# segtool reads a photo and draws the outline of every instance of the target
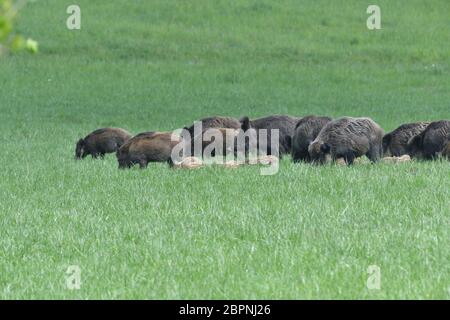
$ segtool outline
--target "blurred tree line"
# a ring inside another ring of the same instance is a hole
[[[0,56],[4,55],[9,52],[16,52],[22,50],[26,50],[32,53],[36,53],[38,50],[38,44],[35,40],[28,38],[26,39],[21,35],[16,32],[14,26],[18,16],[19,11],[27,4],[27,0],[0,0]]]

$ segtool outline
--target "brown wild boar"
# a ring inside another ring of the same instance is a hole
[[[384,156],[389,157],[393,156],[398,157],[407,154],[407,145],[411,138],[419,134],[426,129],[430,122],[418,122],[414,123],[403,124],[396,129],[386,134],[383,138],[383,152]]]
[[[201,122],[202,126],[202,131],[209,128],[225,128],[238,129],[241,127],[241,123],[236,119],[231,117],[217,116],[211,116],[213,117],[209,117],[198,120],[197,122]],[[199,134],[198,133],[194,133],[194,124],[193,123],[190,127],[186,127],[183,129],[188,130],[192,138],[195,134]]]
[[[172,154],[172,150],[177,144],[181,142],[180,138],[176,136],[176,140],[172,142],[172,132],[145,132],[137,135],[129,140],[118,150],[116,155],[118,160],[119,168],[129,168],[136,164],[139,164],[141,168],[146,168],[149,162],[167,162],[171,167],[173,164],[171,156]]]
[[[441,120],[429,124],[424,131],[410,139],[407,146],[407,150],[409,155],[414,158],[430,160],[438,157],[445,153],[447,146],[450,141],[450,121],[446,120]]]
[[[236,138],[240,130],[228,128],[208,128],[203,130],[202,134],[199,134],[189,141],[185,141],[185,143],[188,143],[188,147],[191,151],[191,155],[195,155],[197,157],[203,157],[206,148],[208,148],[207,152],[211,151],[210,156],[215,157],[218,150],[214,148],[214,144],[217,148],[217,143],[215,143],[216,136],[221,138],[221,144],[220,142],[222,156],[228,156],[234,153],[236,142]],[[195,147],[194,143],[199,146],[198,152],[201,152],[201,154],[195,154]]]
[[[240,119],[241,124],[241,128],[244,132],[250,129],[255,129],[258,133],[258,130],[263,129],[267,129],[267,155],[272,155],[275,150],[275,146],[271,146],[271,131],[269,130],[275,129],[279,130],[279,141],[278,150],[280,157],[284,154],[291,153],[291,140],[294,133],[295,127],[297,123],[301,118],[284,115],[273,115],[251,120],[246,116]],[[266,150],[259,150],[263,144],[258,141],[258,151],[264,151]],[[259,133],[258,136],[259,139]]]
[[[332,118],[328,117],[311,115],[303,118],[297,123],[294,134],[292,140],[292,159],[294,162],[305,161],[310,162],[310,157],[308,151],[309,146],[315,139],[321,130],[328,122],[332,121]]]
[[[365,155],[373,162],[379,161],[382,156],[382,140],[384,133],[383,129],[375,122],[369,118],[358,118],[344,117],[332,121],[324,126],[317,137],[309,146],[308,151],[313,162],[322,163],[322,164],[330,161],[334,161],[339,158],[343,158],[348,165],[352,164],[355,158]]]
[[[79,140],[76,145],[75,156],[76,159],[83,159],[90,154],[94,158],[101,157],[103,158],[106,153],[111,153],[115,152],[128,140],[133,136],[130,133],[123,129],[119,128],[103,128],[94,131],[88,135],[83,139]]]

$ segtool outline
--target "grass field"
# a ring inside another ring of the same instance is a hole
[[[73,161],[76,140],[98,127],[119,126],[134,132],[177,129],[207,115],[254,116],[273,114],[348,116],[370,116],[388,131],[407,121],[450,119],[450,3],[446,0],[375,1],[381,8],[382,30],[369,31],[366,26],[368,2],[360,1],[269,1],[265,0],[241,1],[99,1],[77,0],[82,19],[80,32],[66,29],[66,9],[73,1],[40,0],[25,7],[18,23],[18,31],[39,41],[40,51],[36,56],[23,53],[0,58],[0,299],[34,298],[77,298],[202,299],[208,298],[311,299],[321,298],[406,299],[450,299],[450,164],[446,162],[414,162],[400,165],[362,164],[351,167],[296,165],[283,158],[278,175],[260,176],[257,166],[229,170],[212,166],[193,171],[171,170],[165,165],[152,165],[146,170],[118,170],[114,154],[103,161]],[[66,269],[73,264],[81,269],[81,289],[69,290],[66,285]],[[380,266],[381,284],[380,290],[367,289],[368,266]]]

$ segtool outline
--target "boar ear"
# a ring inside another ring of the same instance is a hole
[[[85,142],[84,141],[83,139],[80,139],[77,143],[78,146],[83,146]]]
[[[250,121],[248,116],[245,116],[240,119],[241,127],[241,128],[243,131],[247,131],[250,127],[250,123],[249,123]]]
[[[324,153],[329,153],[331,148],[329,147],[331,146],[325,143],[323,143],[320,147],[321,152]]]

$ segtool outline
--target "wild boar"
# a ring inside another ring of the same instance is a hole
[[[103,128],[94,131],[88,135],[83,139],[79,140],[76,145],[75,156],[76,159],[83,159],[90,154],[94,159],[99,157],[103,158],[105,154],[110,153],[116,152],[124,143],[132,137],[130,133],[123,129],[119,128]]]
[[[407,154],[407,145],[410,139],[424,131],[431,122],[418,122],[414,123],[403,124],[396,129],[386,134],[383,138],[383,152],[385,157],[392,157],[390,156],[399,157]]]
[[[265,152],[263,145],[265,145],[263,142],[259,141],[259,135],[258,131],[262,129],[267,129],[267,155],[272,155],[276,147],[271,145],[271,130],[276,129],[279,135],[278,148],[279,155],[281,158],[283,154],[287,154],[291,152],[291,140],[297,123],[301,118],[289,116],[290,115],[274,115],[256,119],[250,120],[249,117],[245,116],[240,119],[241,125],[241,129],[245,132],[250,129],[255,129],[257,133],[258,139],[257,147],[259,151]]]
[[[172,132],[145,132],[137,135],[129,140],[118,150],[116,155],[118,160],[119,168],[129,168],[136,164],[139,164],[140,168],[146,168],[150,162],[166,162],[171,166],[173,166],[172,155],[172,150],[181,140],[179,136],[174,135],[174,142],[172,139]]]
[[[332,121],[332,118],[323,116],[317,116],[312,115],[302,118],[296,125],[294,134],[292,140],[292,151],[291,155],[294,162],[304,161],[308,162],[311,160],[308,152],[308,148],[311,142],[315,140],[321,130],[328,122]]]
[[[309,145],[308,150],[312,161],[316,163],[325,163],[330,161],[334,161],[339,158],[343,158],[347,164],[351,165],[355,158],[365,155],[373,162],[379,161],[382,156],[382,140],[384,133],[383,129],[375,122],[369,118],[358,118],[344,117],[329,122],[324,126],[315,140]]]
[[[414,158],[430,160],[430,159],[434,159],[442,155],[450,141],[450,121],[446,120],[431,122],[421,133],[411,138],[407,146],[407,150],[409,155]]]
[[[207,156],[208,155],[215,157],[219,151],[219,147],[223,157],[224,156],[234,155],[235,150],[236,140],[239,130],[235,129],[227,128],[207,128],[203,129],[202,133],[197,135],[192,139],[185,141],[191,153],[190,155],[194,155],[197,157],[203,157],[206,149]],[[201,152],[201,154],[196,154],[195,145],[199,146],[197,152]],[[220,139],[221,140],[216,142],[216,139]]]
[[[213,117],[209,117],[198,120],[197,122],[200,122],[202,126],[202,131],[209,128],[225,128],[238,129],[241,127],[241,123],[236,119],[231,117],[217,116],[211,116]],[[184,129],[186,130],[190,133],[191,137],[194,137],[194,135],[198,135],[200,133],[194,132],[194,125],[196,124],[193,124],[189,127],[185,127]]]

